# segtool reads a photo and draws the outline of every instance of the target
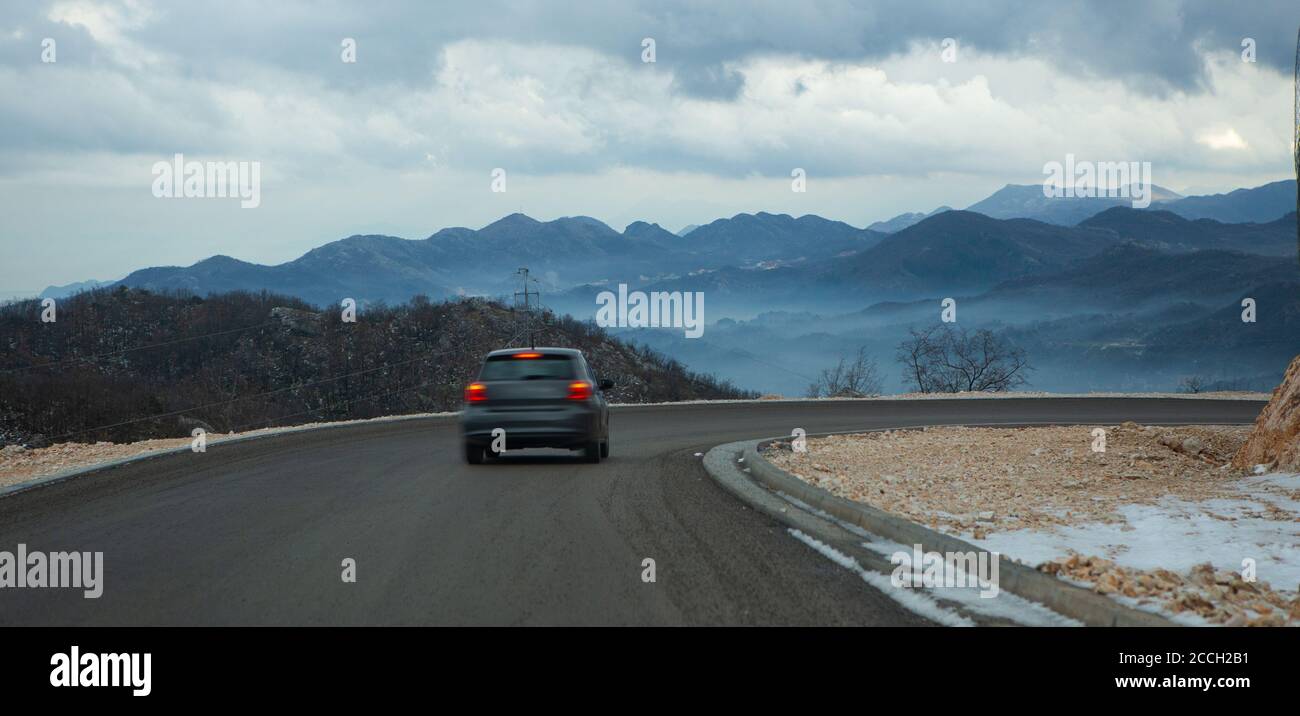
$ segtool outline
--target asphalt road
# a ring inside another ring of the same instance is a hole
[[[1160,423],[1251,422],[1262,402],[1094,398],[715,404],[620,408],[612,416],[612,458],[596,466],[563,455],[519,456],[483,466],[464,465],[454,420],[418,420],[287,435],[150,460],[0,499],[0,549],[103,551],[104,596],[85,600],[79,590],[0,589],[0,625],[254,625],[340,624],[623,625],[628,624],[923,625],[928,623],[789,536],[781,526],[741,504],[713,482],[695,455],[723,442],[784,434],[797,427],[816,432],[932,424],[1045,422],[1112,424],[1127,420]],[[357,582],[342,582],[342,559],[356,559]],[[642,582],[642,559],[655,559],[657,581]]]

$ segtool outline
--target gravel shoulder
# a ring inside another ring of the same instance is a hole
[[[1012,428],[937,427],[807,439],[807,453],[778,449],[766,455],[775,465],[840,497],[862,502],[976,543],[1134,606],[1162,612],[1191,624],[1300,624],[1300,475],[1243,475],[1228,464],[1250,431],[1245,426],[1145,426],[1129,423],[1120,425]],[[1253,560],[1257,580],[1243,579],[1243,560]]]

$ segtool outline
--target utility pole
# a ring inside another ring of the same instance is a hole
[[[1297,178],[1297,199],[1296,203],[1297,213],[1297,242],[1298,260],[1300,260],[1300,31],[1298,31],[1297,40],[1294,82],[1294,124],[1293,147],[1295,166]]]
[[[535,290],[530,290],[530,283],[539,284],[536,278],[530,278],[528,267],[520,267],[515,274],[520,277],[521,285],[521,290],[514,293],[515,307],[518,308],[522,296],[523,308],[526,314],[525,320],[528,321],[528,332],[530,348],[535,348],[535,344],[533,332],[533,323],[536,313],[540,308],[540,293]]]

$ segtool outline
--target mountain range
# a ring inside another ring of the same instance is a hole
[[[678,235],[650,222],[632,222],[621,233],[593,218],[580,216],[541,222],[521,214],[511,214],[480,229],[447,228],[419,241],[379,235],[359,235],[326,244],[284,264],[266,267],[219,254],[187,267],[156,267],[137,270],[120,281],[123,285],[159,290],[182,289],[201,294],[234,290],[279,290],[323,306],[349,296],[363,302],[399,302],[419,293],[438,299],[465,294],[505,295],[514,292],[513,268],[527,265],[548,292],[561,292],[583,284],[672,282],[718,272],[705,283],[743,288],[756,282],[738,271],[831,264],[823,273],[830,284],[817,286],[835,293],[838,283],[868,281],[868,290],[930,290],[937,283],[956,281],[959,288],[985,285],[1070,258],[1078,241],[1130,240],[1174,250],[1201,248],[1238,248],[1259,253],[1286,253],[1294,247],[1280,218],[1294,199],[1294,182],[1275,183],[1212,197],[1189,197],[1163,201],[1143,214],[1106,199],[1047,199],[1038,187],[1008,186],[964,212],[937,210],[904,228],[902,220],[866,229],[812,215],[799,217],[761,212],[720,219]],[[1114,237],[1090,238],[1053,229],[1064,226],[1114,233]],[[49,288],[42,296],[64,297],[80,286]],[[1250,219],[1232,227],[1208,215]],[[980,215],[1009,222],[1004,225],[978,219]],[[945,253],[926,253],[943,244]],[[1038,217],[1039,226],[1020,220]],[[906,244],[886,239],[903,236]]]
[[[1293,268],[1296,247],[1294,214],[1266,224],[1222,224],[1209,220],[1189,221],[1171,213],[1114,207],[1078,226],[1068,227],[1024,219],[999,220],[969,211],[946,211],[852,252],[844,252],[828,259],[788,262],[759,269],[731,266],[658,280],[627,282],[654,291],[704,291],[713,317],[747,318],[769,310],[843,312],[876,302],[912,300],[936,296],[973,295],[1022,278],[1059,274],[1075,262],[1124,244],[1174,255],[1214,249],[1271,258],[1254,264]],[[552,294],[547,304],[577,316],[592,312],[595,295],[609,284],[603,281]],[[1271,280],[1272,273],[1260,269],[1259,280]]]
[[[1192,196],[1183,196],[1157,185],[1152,186],[1151,210],[1167,211],[1188,219],[1211,219],[1224,223],[1266,223],[1295,210],[1295,180],[1283,180],[1252,188],[1239,189],[1223,194]],[[998,219],[1027,218],[1055,224],[1072,226],[1113,207],[1132,207],[1132,199],[1103,197],[1049,197],[1044,195],[1042,184],[1022,185],[1008,184],[988,197],[965,208]],[[901,230],[950,207],[943,206],[929,213],[915,212],[901,214],[886,221],[876,222],[867,228],[888,233]]]
[[[811,215],[797,218],[759,212],[715,221],[681,237],[649,222],[633,222],[621,233],[590,217],[566,217],[543,223],[522,214],[511,214],[478,230],[450,227],[419,241],[376,235],[353,236],[321,246],[292,261],[274,266],[257,265],[226,256],[214,256],[187,267],[160,267],[137,270],[118,282],[123,285],[154,290],[187,290],[200,295],[238,290],[277,290],[318,305],[332,305],[349,296],[361,302],[400,302],[420,293],[436,300],[456,295],[507,295],[518,288],[513,275],[515,267],[527,266],[549,292],[602,279],[635,284],[729,266],[750,269],[802,263],[856,252],[878,243],[886,235]]]
[[[691,366],[767,392],[798,396],[814,379],[819,370],[863,349],[880,363],[887,393],[906,389],[893,361],[897,347],[913,327],[931,325],[940,319],[941,298],[954,297],[958,326],[971,329],[988,327],[1027,351],[1034,369],[1030,382],[1034,389],[1072,392],[1177,390],[1184,378],[1195,376],[1222,389],[1269,391],[1276,385],[1291,358],[1300,353],[1300,275],[1294,258],[1211,249],[1178,253],[1117,241],[1093,255],[1070,261],[1057,268],[1003,281],[987,290],[879,302],[851,312],[822,309],[765,311],[746,319],[722,319],[711,325],[700,340],[685,339],[679,331],[637,331],[637,339]],[[1257,316],[1243,321],[1243,299],[1253,299]]]
[[[628,335],[700,370],[712,372],[748,388],[790,393],[824,362],[866,346],[885,363],[910,326],[935,320],[939,299],[956,298],[964,324],[996,329],[1034,346],[1039,385],[1067,389],[1168,389],[1191,370],[1217,381],[1270,380],[1300,348],[1300,280],[1296,263],[1296,225],[1293,183],[1281,182],[1211,197],[1178,197],[1163,192],[1149,210],[1088,200],[1055,200],[1010,186],[981,202],[987,212],[1002,213],[1010,207],[1042,215],[1042,200],[1073,205],[1047,211],[1074,218],[1082,205],[1097,211],[1073,223],[1016,217],[1000,218],[973,210],[938,210],[905,227],[885,232],[810,215],[743,213],[679,233],[639,220],[618,231],[593,218],[580,216],[543,221],[512,213],[480,229],[447,228],[421,240],[362,234],[326,244],[284,264],[265,266],[217,255],[187,267],[150,267],[128,274],[118,285],[158,292],[181,289],[201,296],[239,290],[283,292],[322,308],[352,297],[364,306],[401,303],[420,294],[439,301],[461,295],[507,298],[519,288],[515,269],[525,265],[538,280],[544,306],[582,320],[594,317],[597,293],[622,284],[641,290],[704,292],[708,332],[701,340],[684,339],[679,331],[640,330]],[[1252,343],[1227,316],[1240,312],[1241,298],[1267,296],[1252,335],[1268,337]],[[1201,345],[1178,352],[1169,346],[1186,344],[1199,331]],[[1233,345],[1252,348],[1248,356],[1231,355]],[[1226,223],[1204,215],[1252,218]],[[1072,367],[1079,356],[1088,356],[1087,370]],[[1143,363],[1162,355],[1162,365]]]
[[[269,267],[218,255],[186,267],[157,267],[134,271],[118,283],[153,290],[187,290],[200,295],[238,290],[276,290],[318,305],[333,305],[348,297],[364,303],[401,302],[419,293],[440,300],[456,295],[508,295],[517,289],[513,269],[525,265],[542,281],[545,302],[567,308],[618,282],[658,290],[710,291],[719,309],[763,295],[762,307],[800,309],[831,302],[845,309],[871,301],[911,299],[938,291],[979,291],[1018,277],[1047,272],[1113,244],[1128,242],[1168,251],[1215,249],[1279,256],[1295,251],[1294,219],[1283,218],[1264,224],[1223,224],[1207,219],[1190,221],[1169,212],[1113,207],[1073,227],[1022,219],[998,220],[970,211],[944,211],[897,233],[884,234],[813,216],[795,217],[760,212],[716,220],[680,238],[656,225],[637,221],[620,233],[593,219],[573,216],[543,223],[515,213],[479,230],[448,228],[420,241],[387,236],[354,236],[319,247],[292,261]]]

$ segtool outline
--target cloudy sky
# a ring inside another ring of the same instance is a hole
[[[0,6],[0,296],[86,279],[115,279],[146,265],[185,265],[217,253],[263,263],[281,263],[323,243],[361,232],[422,238],[445,226],[479,227],[516,210],[540,219],[589,214],[620,229],[638,218],[672,229],[742,212],[814,213],[860,226],[901,212],[967,206],[1007,183],[1041,183],[1044,164],[1072,154],[1083,160],[1152,162],[1155,183],[1185,193],[1217,192],[1291,177],[1292,74],[1300,6],[1292,0],[1108,2],[745,1],[561,2],[150,2],[146,0],[57,0]],[[257,161],[261,167],[261,206],[242,210],[236,200],[154,198],[152,166],[179,153],[198,161]],[[806,171],[807,192],[791,192],[792,169]],[[506,192],[490,191],[495,168],[506,169]],[[343,62],[345,37],[356,42],[356,62]],[[1253,41],[1255,63],[1242,58],[1245,38]],[[646,38],[653,39],[655,62],[644,62]],[[56,61],[43,62],[49,38]]]

